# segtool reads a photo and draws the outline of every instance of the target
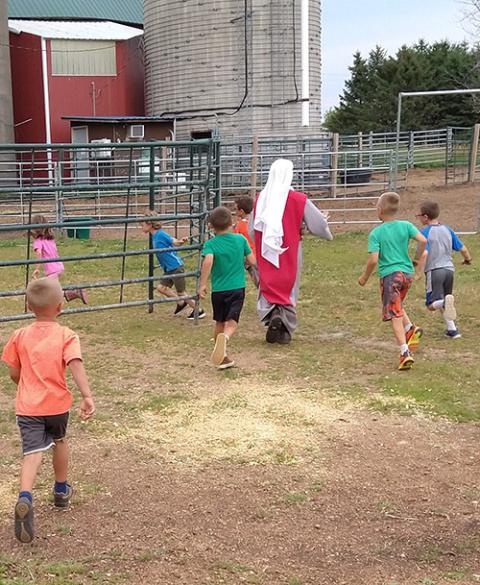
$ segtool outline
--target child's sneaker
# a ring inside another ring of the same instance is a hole
[[[457,339],[462,337],[462,336],[459,330],[457,329],[453,330],[446,330],[445,332],[445,336],[453,339]]]
[[[451,294],[445,296],[444,305],[444,318],[449,321],[455,321],[457,317],[457,314],[454,302],[454,296]]]
[[[222,362],[217,368],[219,370],[224,370],[233,367],[235,364],[234,360],[230,359],[229,357],[225,356]]]
[[[56,492],[55,489],[53,493],[54,497],[54,506],[58,508],[65,508],[69,507],[70,501],[73,494],[73,489],[71,485],[67,484],[67,492]]]
[[[15,535],[18,540],[23,543],[30,543],[34,538],[33,515],[33,506],[29,499],[25,497],[20,497],[15,506]]]
[[[423,330],[415,325],[412,325],[408,332],[406,332],[406,342],[409,348],[409,350],[414,351],[418,348],[421,338],[423,334]]]
[[[177,304],[173,314],[175,316],[177,315],[187,307],[187,303],[184,301],[182,302]]]
[[[400,361],[398,369],[401,370],[406,370],[411,369],[414,363],[414,361],[413,356],[409,353],[411,352],[407,351],[400,355]]]
[[[202,319],[206,317],[206,313],[205,312],[202,308],[198,311],[198,315],[197,317],[198,319]],[[195,318],[195,310],[194,310],[187,316],[187,320],[194,320]]]
[[[211,362],[217,366],[221,366],[223,362],[226,357],[227,351],[227,336],[223,333],[219,333],[216,339],[214,349],[211,355]]]

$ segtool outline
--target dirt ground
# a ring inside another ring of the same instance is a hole
[[[71,509],[60,512],[52,509],[49,464],[45,464],[35,493],[37,537],[32,545],[19,545],[12,533],[12,512],[19,469],[19,443],[11,410],[14,389],[2,371],[0,378],[0,585],[158,585],[437,585],[480,583],[480,422],[459,422],[417,410],[410,399],[398,398],[405,412],[400,413],[387,401],[374,408],[390,386],[404,381],[391,374],[390,335],[378,325],[377,306],[372,291],[358,291],[352,301],[346,283],[353,282],[352,265],[341,260],[365,246],[364,237],[347,234],[318,258],[313,241],[301,308],[303,321],[295,342],[290,349],[267,347],[255,317],[252,290],[236,347],[239,368],[221,376],[208,365],[210,324],[203,321],[197,329],[183,319],[173,323],[168,307],[157,308],[147,328],[145,313],[120,311],[72,318],[67,324],[79,330],[97,400],[98,415],[88,426],[71,417],[72,476],[76,492]],[[465,345],[451,346],[430,328],[430,345],[422,354],[413,379],[420,388],[446,380],[458,389],[457,403],[464,388],[477,399],[480,377],[478,369],[478,273],[463,273],[462,291],[469,304],[464,306]],[[402,195],[406,217],[412,219],[419,201],[430,197],[441,201],[442,217],[456,229],[473,230],[476,218],[476,186],[439,187],[436,172],[419,171]],[[0,346],[13,327],[0,326]],[[320,281],[322,295],[311,286]]]

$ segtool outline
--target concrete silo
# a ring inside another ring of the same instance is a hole
[[[166,114],[178,117],[177,138],[184,138],[217,128],[223,138],[247,137],[255,134],[266,136],[298,136],[319,131],[321,118],[320,90],[321,86],[321,56],[320,51],[321,13],[320,0],[144,0],[146,77],[146,113],[150,116]],[[307,97],[304,101],[302,123],[302,97]],[[305,125],[309,114],[309,126]]]
[[[12,94],[10,60],[8,19],[7,16],[7,0],[0,0],[0,143],[14,143],[13,113]]]

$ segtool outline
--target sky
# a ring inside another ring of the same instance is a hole
[[[411,44],[422,38],[427,41],[447,40],[457,42],[465,40],[472,42],[472,37],[464,17],[465,7],[463,0],[322,0],[322,108],[324,112],[338,104],[338,96],[343,90],[344,82],[349,76],[348,68],[352,61],[354,52],[359,51],[365,56],[378,44],[392,54],[403,44]]]

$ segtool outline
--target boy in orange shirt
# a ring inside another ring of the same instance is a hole
[[[254,202],[252,198],[248,196],[243,196],[235,200],[236,208],[236,213],[238,220],[233,230],[233,233],[237,233],[242,235],[247,239],[254,257],[256,257],[256,252],[255,243],[249,232],[250,215],[253,209]],[[258,289],[258,274],[256,266],[246,265],[246,269],[249,273],[254,284]]]
[[[21,472],[19,497],[15,507],[15,536],[23,543],[31,542],[34,536],[33,519],[33,486],[42,461],[43,452],[53,447],[53,464],[55,479],[54,491],[54,506],[61,508],[68,507],[73,491],[67,480],[69,454],[65,438],[70,409],[74,400],[66,384],[65,371],[67,365],[82,396],[79,413],[84,420],[91,418],[95,408],[82,360],[79,338],[73,331],[59,324],[56,319],[62,308],[63,291],[57,279],[43,278],[31,282],[27,287],[26,296],[29,309],[35,314],[35,322],[27,327],[14,331],[3,350],[2,359],[8,366],[11,379],[17,384],[17,390],[15,408],[22,441],[23,461]]]

